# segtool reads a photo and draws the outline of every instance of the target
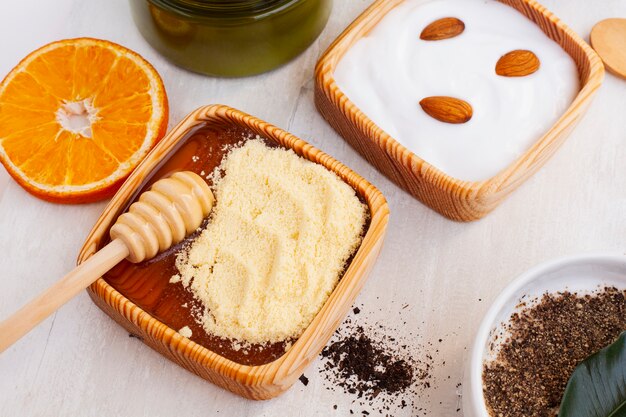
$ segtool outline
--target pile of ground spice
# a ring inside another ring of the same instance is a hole
[[[500,344],[496,338],[491,345],[492,352],[497,352],[495,359],[485,363],[483,368],[484,396],[491,415],[495,417],[545,417],[558,415],[558,408],[567,383],[576,366],[587,357],[612,343],[626,328],[626,292],[611,287],[602,289],[589,294],[580,295],[569,292],[546,294],[539,299],[528,301],[520,305],[520,311],[513,314],[500,335],[505,338]]]
[[[414,372],[411,365],[407,360],[397,357],[386,351],[370,339],[360,326],[355,334],[331,344],[322,351],[322,357],[328,359],[327,365],[335,367],[341,379],[339,385],[345,388],[347,392],[363,396],[367,399],[372,399],[382,392],[391,393],[402,392],[412,385],[414,377]]]
[[[423,349],[405,339],[414,339],[413,335],[397,336],[394,330],[378,323],[372,324],[361,324],[349,316],[329,344],[322,352],[322,366],[319,371],[326,381],[326,389],[334,391],[337,387],[347,394],[355,395],[350,410],[337,410],[343,412],[347,411],[351,414],[365,415],[374,414],[386,416],[397,415],[397,410],[410,407],[414,415],[424,409],[413,403],[422,391],[431,386],[434,361],[430,354],[423,354]],[[357,306],[353,311],[356,316],[361,311]]]

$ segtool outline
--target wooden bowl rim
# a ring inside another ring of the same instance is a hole
[[[372,251],[367,249],[369,242],[374,248],[378,241],[384,239],[389,213],[389,207],[383,194],[372,184],[340,162],[294,135],[275,126],[228,106],[216,104],[203,106],[190,113],[156,145],[124,183],[105,208],[86,239],[78,255],[77,264],[81,264],[96,252],[99,243],[114,220],[134,196],[142,182],[191,130],[207,122],[219,119],[256,131],[262,130],[267,138],[293,150],[304,158],[320,164],[336,174],[347,183],[365,200],[370,212],[370,223],[357,252],[335,288],[306,330],[283,355],[271,362],[261,365],[244,365],[226,358],[183,336],[135,304],[100,277],[90,288],[104,301],[126,319],[131,321],[152,337],[169,345],[183,356],[204,367],[209,368],[221,375],[245,385],[261,385],[274,382],[290,374],[292,369],[307,365],[309,360],[298,352],[306,352],[306,349],[294,349],[298,345],[310,344],[315,338],[321,317],[335,303],[341,303],[338,294],[345,292],[365,278],[365,274],[356,268]],[[115,301],[111,303],[107,302],[107,298]],[[301,151],[293,148],[299,146]],[[284,362],[290,365],[283,367]]]
[[[559,130],[569,117],[582,111],[581,105],[592,98],[592,93],[599,88],[604,77],[604,67],[599,56],[587,43],[548,9],[535,0],[519,0],[538,12],[546,19],[551,21],[573,40],[576,45],[581,48],[589,64],[589,73],[584,81],[577,68],[582,85],[578,93],[570,105],[554,124],[521,155],[498,173],[492,177],[479,181],[465,181],[451,176],[423,159],[389,135],[375,123],[349,99],[337,85],[333,76],[337,64],[345,54],[364,34],[358,36],[357,32],[364,26],[372,23],[369,19],[376,19],[367,32],[371,31],[388,12],[407,0],[376,0],[364,11],[335,39],[318,60],[315,70],[316,83],[336,109],[347,118],[350,124],[357,128],[364,136],[375,143],[390,158],[409,167],[420,166],[424,177],[432,177],[437,179],[433,183],[446,185],[450,192],[457,188],[470,193],[481,193],[490,192],[498,188],[517,171],[524,160],[534,153],[536,149],[545,147],[553,138],[552,132]],[[400,160],[387,150],[391,148],[397,148],[405,161]],[[380,15],[379,9],[392,5]],[[361,127],[371,124],[371,129],[366,130]],[[516,8],[497,0],[519,12]],[[338,106],[337,103],[348,103],[344,106]],[[345,45],[343,51],[339,48]]]

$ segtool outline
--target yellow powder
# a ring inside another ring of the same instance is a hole
[[[184,328],[179,329],[178,333],[187,338],[190,338],[192,335],[193,334],[191,329],[187,326],[182,327]]]
[[[336,285],[348,259],[360,245],[368,208],[358,200],[353,189],[324,167],[298,157],[293,151],[266,147],[261,140],[249,140],[243,146],[233,149],[219,166],[225,175],[216,180],[214,190],[217,202],[207,227],[187,250],[178,255],[176,264],[182,284],[191,290],[204,307],[200,322],[207,333],[248,343],[280,342],[300,336],[322,306]]]

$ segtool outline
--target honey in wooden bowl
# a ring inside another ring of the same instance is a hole
[[[142,163],[115,196],[96,224],[81,251],[79,263],[89,257],[107,241],[108,230],[118,216],[151,183],[175,170],[191,170],[207,177],[212,167],[219,166],[228,149],[246,137],[262,136],[267,146],[280,146],[294,151],[297,155],[323,166],[353,188],[360,200],[366,204],[370,217],[359,248],[347,262],[340,280],[311,322],[298,339],[262,346],[251,346],[243,350],[232,347],[230,341],[209,336],[193,317],[198,301],[179,284],[169,283],[175,272],[175,255],[183,246],[175,247],[148,262],[138,265],[122,264],[87,289],[95,303],[120,324],[155,350],[194,373],[241,396],[254,399],[273,398],[289,388],[316,357],[335,331],[359,292],[381,248],[388,218],[388,208],[383,196],[377,189],[342,164],[290,134],[257,119],[225,106],[207,106],[192,113],[171,132]],[[191,341],[177,332],[186,325],[192,330]],[[182,246],[195,239],[193,234]]]
[[[293,338],[287,338],[282,341],[245,343],[246,338],[232,339],[217,336],[203,328],[199,323],[202,318],[202,311],[206,308],[196,295],[183,286],[179,278],[181,271],[177,266],[177,257],[188,254],[186,249],[200,243],[197,232],[156,258],[137,264],[126,261],[120,264],[105,276],[108,283],[152,315],[174,329],[180,329],[186,326],[191,330],[190,338],[217,353],[236,362],[249,365],[258,365],[270,362],[280,357],[293,342]],[[205,178],[209,185],[213,185],[214,179],[212,174],[231,150],[236,148],[245,149],[244,155],[255,149],[269,156],[268,150],[277,145],[255,135],[251,131],[237,128],[216,131],[205,127],[193,133],[173,155],[166,159],[153,178],[162,178],[182,169],[193,171]],[[235,283],[235,271],[230,271],[227,283],[231,285]],[[191,265],[190,273],[195,273],[194,279],[199,280],[197,267]],[[292,319],[291,314],[278,318],[281,323]],[[216,291],[212,298],[223,298],[223,292]],[[250,286],[250,281],[246,280],[244,287],[248,288],[246,292],[254,291]],[[240,314],[246,307],[240,307],[237,312],[233,307],[233,314]],[[214,241],[220,237],[209,235],[207,240]],[[273,289],[262,284],[262,289],[268,292]],[[321,267],[315,270],[321,281]],[[152,181],[147,181],[142,189],[148,187]],[[233,231],[235,235],[243,233],[243,230]],[[252,313],[260,316],[260,308]],[[357,225],[356,216],[350,221]],[[281,229],[286,229],[286,224],[281,223]],[[266,261],[273,262],[273,258],[267,257]],[[257,146],[261,140],[265,146]],[[312,223],[312,219],[307,219],[306,223]],[[284,254],[277,260],[284,260]],[[215,223],[217,219],[213,218],[211,223]],[[331,261],[324,256],[325,262]],[[280,310],[277,305],[273,310]],[[283,158],[290,154],[284,153]]]

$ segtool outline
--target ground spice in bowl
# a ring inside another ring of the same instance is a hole
[[[490,348],[494,358],[485,362],[483,369],[483,387],[485,401],[490,414],[495,417],[551,417],[557,415],[561,399],[568,381],[576,366],[586,358],[610,344],[626,329],[626,292],[612,287],[584,294],[566,292],[546,294],[539,298],[522,302],[519,308],[492,341]]]

